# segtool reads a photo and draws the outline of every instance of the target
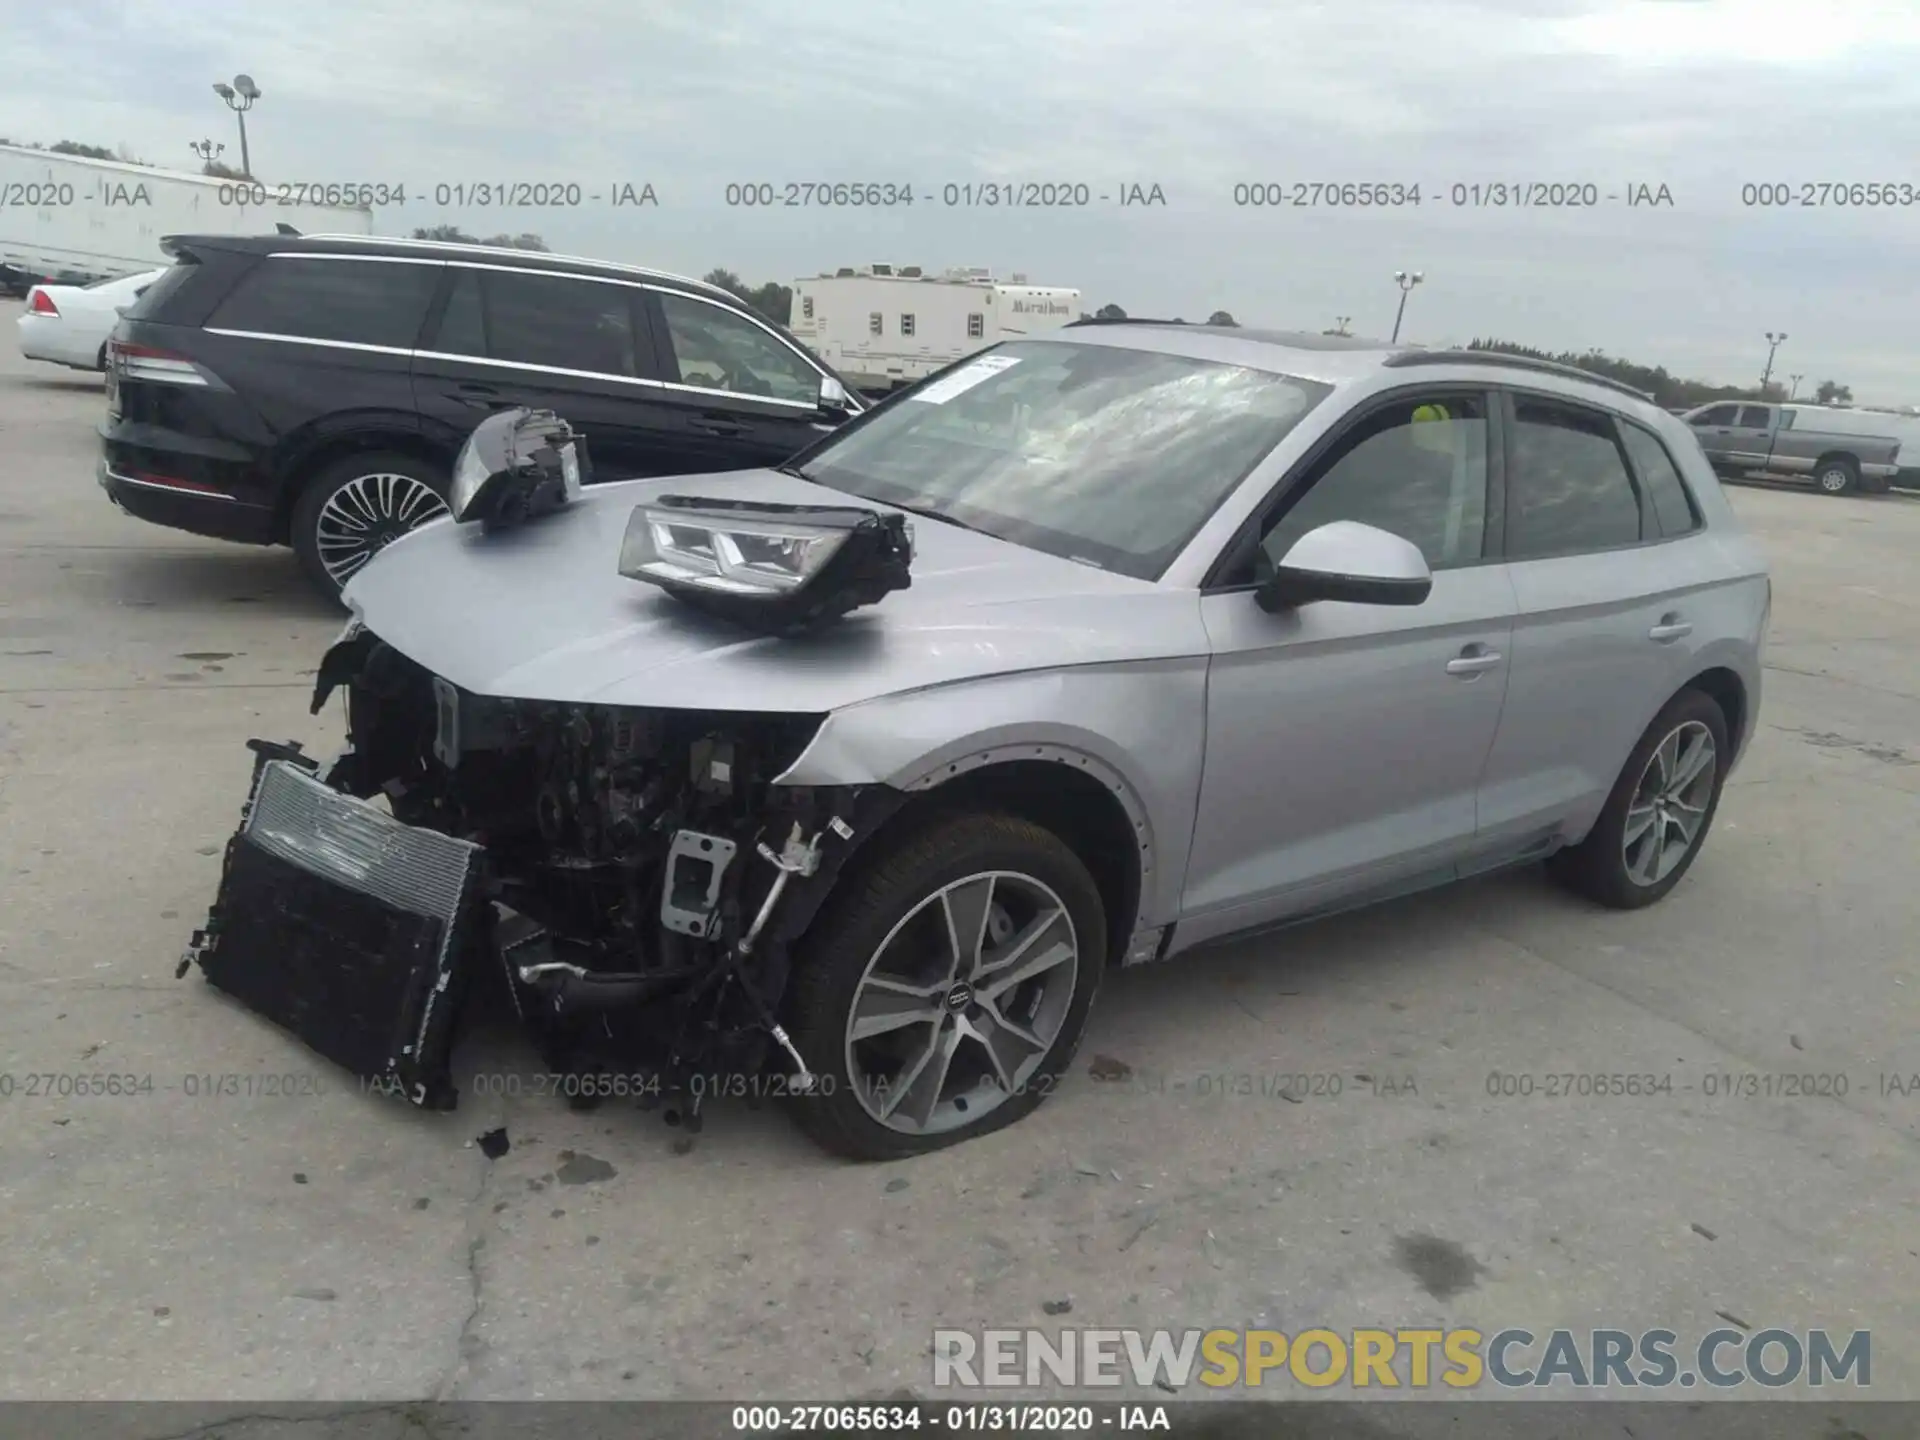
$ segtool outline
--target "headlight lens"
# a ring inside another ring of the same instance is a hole
[[[771,523],[642,505],[631,518],[623,542],[619,571],[628,578],[666,580],[736,595],[779,594],[799,589],[817,574],[846,542],[851,531],[791,523]]]
[[[452,485],[452,512],[456,519],[463,521],[471,518],[469,511],[480,488],[493,472],[488,460],[481,457],[478,447],[471,440],[461,448],[455,464]]]
[[[666,495],[633,510],[621,543],[620,574],[654,585],[718,616],[769,634],[792,635],[808,630],[909,586],[913,543],[903,517],[858,507],[798,505]]]

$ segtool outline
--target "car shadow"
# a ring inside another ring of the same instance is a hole
[[[96,372],[72,372],[68,374],[41,375],[32,373],[19,377],[25,389],[72,392],[91,391],[98,393],[104,391],[104,377]]]
[[[345,608],[315,592],[289,549],[236,545],[202,550],[156,552],[133,550],[118,553],[108,567],[108,598],[121,605],[191,613],[247,608],[278,616],[317,620],[346,619]]]

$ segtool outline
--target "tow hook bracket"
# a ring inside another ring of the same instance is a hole
[[[660,909],[661,924],[670,931],[701,939],[708,938],[716,928],[723,878],[738,849],[736,842],[725,837],[689,830],[678,830],[670,843]]]

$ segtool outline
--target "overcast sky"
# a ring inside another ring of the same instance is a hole
[[[1712,381],[1757,381],[1770,329],[1789,333],[1774,370],[1851,383],[1860,402],[1920,403],[1920,202],[1906,209],[1748,208],[1743,183],[1873,181],[1920,187],[1920,0],[894,0],[311,0],[296,6],[261,0],[70,0],[58,7],[0,0],[7,38],[0,135],[128,146],[141,159],[191,167],[190,140],[238,141],[211,83],[246,70],[265,93],[249,120],[255,173],[266,180],[405,182],[410,204],[375,212],[387,234],[449,220],[475,232],[537,230],[554,248],[700,274],[720,264],[756,283],[866,262],[985,266],[1083,290],[1086,306],[1196,319],[1224,307],[1243,323],[1319,329],[1349,315],[1356,333],[1385,335],[1399,297],[1392,272],[1420,268],[1402,338],[1433,344],[1490,335],[1553,349],[1593,347]],[[504,179],[578,182],[585,194],[651,182],[658,208],[458,211],[433,204],[435,185]],[[729,182],[871,181],[911,185],[917,203],[886,211],[728,207]],[[1424,204],[1369,212],[1235,207],[1236,183],[1417,182]],[[946,207],[943,187],[984,181],[1067,182],[1116,199],[1079,210]],[[1600,207],[1557,211],[1450,205],[1452,187],[1535,181],[1594,184]],[[1669,188],[1672,205],[1629,208],[1623,196],[1634,185]],[[1165,206],[1119,207],[1129,184],[1162,187]]]

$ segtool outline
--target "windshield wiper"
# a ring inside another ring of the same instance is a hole
[[[883,503],[903,512],[949,524],[965,530],[995,538],[1000,538],[991,531],[980,526],[957,518],[946,512],[927,506],[914,505],[895,501],[884,501]]]
[[[803,467],[789,463],[783,463],[772,467],[776,472],[815,483],[814,477],[807,473]]]

